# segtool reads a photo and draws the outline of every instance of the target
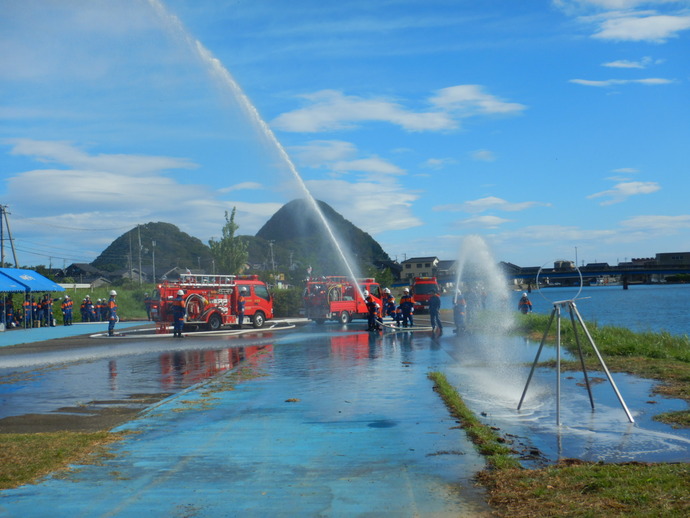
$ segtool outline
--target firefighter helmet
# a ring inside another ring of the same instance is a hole
[[[117,294],[115,290],[111,290],[110,293],[111,296],[116,296]]]
[[[184,291],[181,289],[177,291],[177,295],[180,296],[184,295]]]
[[[391,292],[389,288],[385,288],[384,291],[384,293],[388,294],[392,293]]]

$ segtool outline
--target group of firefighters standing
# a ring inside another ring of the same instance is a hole
[[[15,311],[12,293],[0,299],[0,318],[6,329],[22,327],[28,328],[41,327],[54,327],[56,323],[54,312],[55,301],[50,293],[46,293],[41,297],[27,296],[23,302],[19,311]],[[109,321],[108,331],[110,336],[114,334],[113,330],[117,317],[116,290],[111,290],[109,299],[98,299],[96,305],[91,301],[90,296],[86,295],[80,306],[81,318],[82,322],[90,322]],[[71,326],[73,322],[74,302],[69,295],[65,295],[58,306],[62,313],[64,326]]]
[[[42,327],[55,326],[53,310],[54,299],[49,293],[45,293],[42,297],[27,297],[22,303],[19,311],[15,310],[12,294],[8,294],[7,296],[0,299],[0,318],[6,329],[10,329],[20,327]]]
[[[389,288],[385,288],[382,298],[382,309],[371,295],[365,293],[366,302],[368,311],[368,331],[381,331],[381,316],[392,318],[396,326],[405,328],[414,326],[414,312],[415,302],[409,288],[404,288],[400,303],[396,306],[396,300]],[[432,290],[428,305],[431,327],[434,334],[443,335],[443,326],[440,316],[441,304],[440,291]],[[453,304],[453,310],[455,325],[455,332],[457,333],[465,330],[466,301],[458,289]]]
[[[389,288],[385,288],[382,298],[382,309],[370,294],[364,292],[368,313],[368,331],[381,331],[382,318],[387,316],[392,318],[396,326],[401,327],[414,326],[414,311],[415,301],[408,288],[404,288],[399,305],[396,305],[396,300]],[[467,311],[467,303],[460,289],[457,289],[453,299],[454,333],[460,333],[466,331]],[[440,335],[443,333],[443,325],[440,317],[441,301],[439,290],[432,290],[432,295],[429,300],[428,307],[432,331]],[[518,310],[524,314],[532,312],[532,303],[524,292],[518,303]]]

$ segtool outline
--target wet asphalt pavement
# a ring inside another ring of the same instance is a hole
[[[607,383],[594,384],[595,410],[591,410],[578,373],[562,375],[561,427],[554,426],[554,370],[537,370],[521,412],[515,410],[538,344],[513,337],[445,335],[434,340],[428,331],[366,333],[362,322],[345,326],[311,324],[293,329],[229,336],[130,338],[40,354],[5,354],[0,357],[2,417],[29,412],[52,412],[65,407],[119,404],[135,395],[172,394],[118,429],[136,432],[114,447],[112,458],[0,494],[0,513],[4,516],[78,516],[344,516],[481,516],[490,512],[472,478],[485,465],[434,392],[426,373],[443,371],[477,415],[508,438],[525,465],[540,465],[566,456],[590,460],[690,460],[688,431],[677,431],[651,420],[653,413],[686,403],[655,398],[658,404],[649,405],[653,383],[614,373],[614,378],[637,423],[630,425]]]

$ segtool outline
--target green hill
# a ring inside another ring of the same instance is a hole
[[[312,266],[314,275],[342,275],[347,274],[336,248],[325,229],[322,221],[305,199],[295,199],[279,209],[257,233],[256,237],[266,243],[274,242],[273,254],[280,253],[283,257],[287,254],[292,256],[292,263],[298,261],[305,266]],[[363,271],[377,262],[391,261],[389,256],[371,236],[344,218],[325,202],[317,201],[319,207],[332,229],[341,248],[351,257],[355,267]]]
[[[161,222],[153,223],[151,222],[134,228],[119,237],[108,246],[91,264],[95,267],[105,271],[114,271],[128,268],[130,263],[130,255],[134,267],[138,268],[139,262],[139,243],[141,243],[141,263],[143,271],[151,271],[154,257],[156,273],[161,274],[175,267],[194,269],[205,269],[211,272],[212,266],[212,259],[209,247],[200,240],[181,231],[173,224]]]

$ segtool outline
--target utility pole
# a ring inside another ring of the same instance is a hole
[[[141,260],[142,248],[140,228],[140,224],[137,225],[138,235],[139,252],[138,257],[138,270],[139,284],[141,287],[142,283],[142,262]]]
[[[5,267],[4,241],[4,224],[3,226],[4,221],[3,216],[4,216],[5,206],[0,204],[0,267]]]
[[[274,242],[273,240],[269,241],[269,242],[271,257],[272,271],[275,272],[275,265],[273,251],[273,246]]]
[[[0,204],[0,267],[6,267],[5,261],[4,244],[5,237],[4,236],[4,229],[6,228],[12,250],[15,268],[19,268],[13,240],[10,229],[7,208],[8,207]]]
[[[156,241],[152,239],[152,273],[154,285],[156,283],[156,279],[155,260],[155,251]]]
[[[132,264],[133,260],[132,251],[132,237],[131,232],[130,230],[129,237],[129,253],[128,258],[129,266],[130,280],[133,280],[133,268]]]

